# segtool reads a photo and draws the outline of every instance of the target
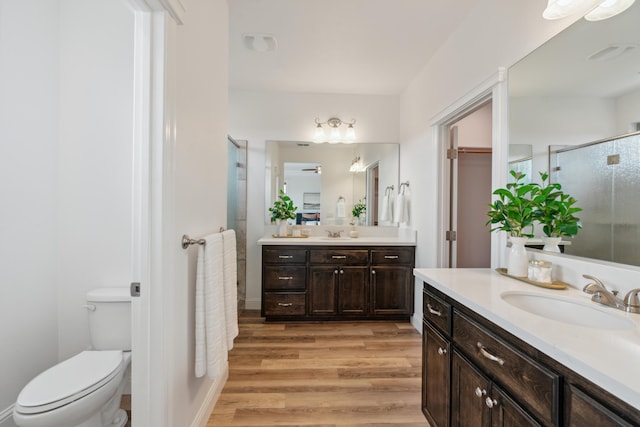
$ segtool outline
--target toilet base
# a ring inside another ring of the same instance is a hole
[[[110,423],[103,423],[101,414],[99,413],[96,414],[89,419],[80,424],[74,427],[124,427],[128,420],[128,416],[125,410],[121,409],[118,409],[112,418]]]

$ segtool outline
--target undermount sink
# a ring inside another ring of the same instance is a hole
[[[515,307],[535,315],[561,322],[587,327],[601,329],[618,330],[631,329],[635,328],[635,323],[628,318],[601,310],[594,302],[583,302],[564,297],[528,292],[509,291],[501,293],[501,298],[506,302]]]

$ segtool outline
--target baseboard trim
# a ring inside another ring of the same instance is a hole
[[[210,416],[225,385],[228,379],[229,371],[228,362],[220,379],[214,382],[208,392],[206,397],[192,423],[191,427],[206,427]]]
[[[259,299],[246,299],[245,302],[245,309],[250,310],[260,310],[261,308],[261,300]]]
[[[15,404],[13,404],[1,411],[0,412],[0,425],[4,425],[5,422],[11,420],[9,421],[13,422],[12,417]],[[10,425],[14,425],[16,424],[12,424]]]

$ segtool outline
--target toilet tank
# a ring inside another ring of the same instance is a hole
[[[89,291],[86,296],[88,309],[90,337],[92,345],[95,350],[131,350],[131,298],[129,288],[100,288]]]

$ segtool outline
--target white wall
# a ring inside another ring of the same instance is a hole
[[[331,116],[337,116],[345,120],[357,119],[356,130],[358,142],[396,142],[398,138],[398,98],[393,96],[329,95],[234,91],[229,92],[229,133],[233,138],[248,140],[248,171],[247,184],[248,188],[247,209],[248,214],[247,227],[247,293],[246,302],[248,308],[260,308],[260,277],[261,253],[256,241],[265,234],[264,220],[265,216],[265,144],[267,140],[302,141],[312,141],[315,117],[325,120]]]
[[[196,267],[197,247],[193,246],[186,250],[181,249],[180,240],[183,233],[197,238],[226,227],[227,199],[227,77],[228,13],[226,1],[190,0],[185,2],[184,25],[172,25],[169,36],[167,82],[169,103],[167,113],[175,119],[169,121],[170,133],[164,147],[165,202],[164,219],[166,267],[165,325],[162,331],[165,340],[166,376],[166,389],[169,406],[165,426],[204,425],[217,395],[224,384],[224,376],[214,381],[207,378],[194,378],[195,346],[194,333]]]
[[[58,116],[58,39],[59,23],[57,19],[58,3],[47,0],[36,1],[0,0],[0,198],[3,204],[0,213],[0,348],[0,426],[12,426],[10,410],[21,388],[38,373],[58,361],[58,330],[56,296],[55,229],[57,185]]]

